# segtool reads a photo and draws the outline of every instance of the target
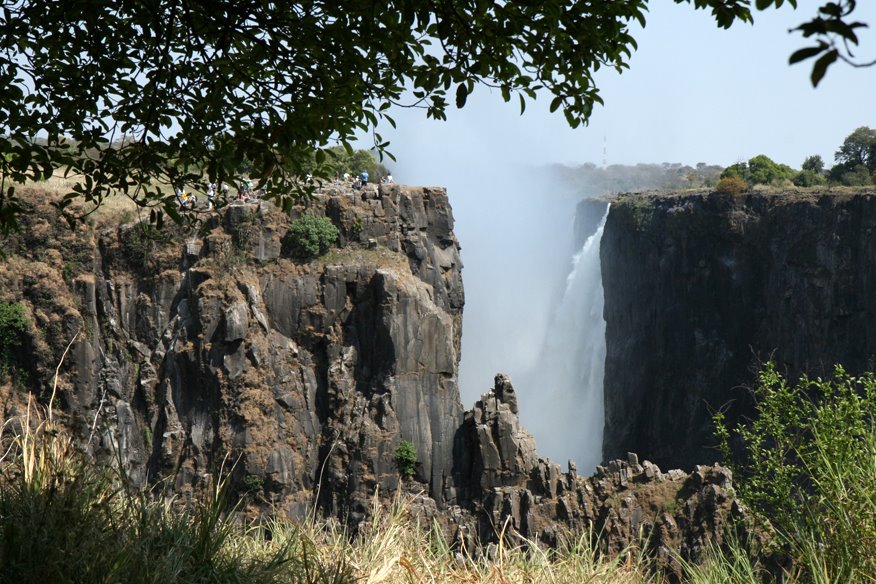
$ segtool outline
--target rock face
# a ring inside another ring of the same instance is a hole
[[[672,574],[681,574],[676,551],[684,560],[701,560],[706,540],[721,543],[728,522],[743,518],[744,512],[735,501],[730,470],[719,466],[697,466],[691,474],[676,470],[664,473],[654,464],[629,453],[622,460],[612,460],[591,478],[580,477],[571,463],[565,472],[558,465],[537,457],[533,437],[520,427],[513,389],[509,377],[500,374],[496,376],[494,389],[482,397],[466,415],[457,437],[454,471],[462,513],[456,515],[456,538],[471,549],[474,541],[493,542],[500,532],[517,544],[520,537],[556,546],[563,533],[592,530],[602,551],[615,555],[631,545],[641,545],[658,566]]]
[[[317,506],[329,514],[354,521],[361,517],[376,489],[393,492],[399,481],[394,452],[402,439],[414,443],[418,454],[417,479],[427,484],[431,496],[441,503],[451,486],[453,438],[463,415],[456,379],[463,303],[459,247],[452,231],[453,221],[444,189],[390,187],[320,196],[309,212],[328,216],[341,230],[340,248],[313,263],[298,263],[285,257],[283,237],[290,219],[267,204],[230,206],[221,218],[213,217],[204,236],[155,235],[138,223],[96,234],[80,248],[82,260],[64,276],[61,262],[45,262],[46,254],[68,255],[70,242],[83,240],[82,234],[44,238],[41,250],[23,240],[12,241],[12,256],[0,266],[0,300],[23,301],[35,326],[28,351],[34,391],[45,399],[54,368],[68,340],[81,331],[62,369],[61,402],[66,418],[97,458],[118,454],[131,478],[140,485],[168,479],[179,494],[208,487],[211,473],[233,467],[232,482],[239,490],[297,516]],[[2,397],[5,416],[20,410],[22,393],[9,388]]]
[[[605,301],[606,339],[604,459],[614,458],[635,450],[665,466],[686,466],[718,458],[713,446],[711,412],[726,407],[731,421],[751,410],[748,391],[757,362],[772,358],[792,376],[804,371],[817,376],[840,362],[853,373],[872,368],[876,355],[876,305],[871,301],[876,279],[876,198],[871,194],[847,195],[830,194],[782,195],[754,194],[733,198],[710,195],[628,195],[613,201],[602,240],[601,255]]]
[[[291,218],[267,204],[234,205],[211,217],[199,235],[139,223],[76,234],[59,225],[54,210],[35,208],[22,235],[9,239],[8,259],[0,264],[0,301],[23,302],[32,325],[18,362],[28,374],[27,389],[45,404],[51,399],[53,373],[70,339],[74,339],[59,378],[56,414],[79,438],[84,450],[107,464],[121,464],[134,485],[166,485],[182,499],[209,488],[220,470],[230,471],[233,490],[259,507],[300,517],[315,510],[355,525],[365,517],[374,494],[423,491],[414,507],[440,522],[457,544],[471,547],[506,537],[556,544],[566,530],[599,532],[601,549],[615,553],[645,534],[648,553],[671,572],[676,569],[669,549],[696,560],[706,538],[721,539],[723,526],[733,513],[730,472],[717,466],[662,473],[657,466],[625,453],[588,480],[537,456],[534,438],[520,425],[517,395],[509,377],[497,375],[494,389],[463,414],[457,384],[463,295],[460,257],[446,194],[442,189],[390,187],[322,194],[307,212],[328,217],[340,231],[339,246],[315,261],[293,261],[285,238]],[[0,406],[6,419],[23,413],[28,391],[8,384],[0,387]],[[400,479],[394,452],[404,439],[418,451],[413,479]]]

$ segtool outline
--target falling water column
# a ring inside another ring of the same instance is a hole
[[[603,382],[606,350],[605,339],[606,325],[603,316],[604,301],[600,261],[600,244],[608,212],[607,208],[597,228],[574,257],[562,297],[552,314],[551,322],[535,374],[531,378],[540,390],[539,403],[543,405],[531,425],[541,452],[558,461],[576,460],[580,472],[589,475],[601,461],[604,416],[603,401]]]

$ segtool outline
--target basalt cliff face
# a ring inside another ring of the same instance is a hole
[[[533,437],[520,425],[517,396],[509,378],[497,375],[494,388],[464,413],[457,386],[463,295],[460,254],[444,189],[372,185],[361,191],[329,189],[318,196],[306,211],[329,219],[340,230],[338,245],[314,261],[292,260],[285,237],[291,221],[306,209],[284,214],[268,203],[232,204],[220,213],[202,210],[203,228],[199,232],[132,222],[70,231],[36,193],[22,232],[7,240],[7,256],[0,264],[0,302],[21,302],[30,323],[18,360],[17,381],[0,383],[0,407],[5,420],[23,419],[30,395],[53,410],[89,457],[103,464],[121,466],[133,486],[168,488],[183,501],[210,488],[222,469],[230,473],[232,493],[248,502],[248,513],[273,512],[299,518],[315,509],[355,527],[368,513],[376,494],[388,501],[401,489],[413,497],[411,511],[442,526],[448,539],[471,551],[500,536],[557,544],[565,530],[598,532],[601,550],[617,552],[648,534],[647,551],[670,572],[678,571],[678,558],[698,559],[707,540],[720,540],[726,523],[744,511],[734,503],[730,471],[717,466],[665,472],[625,451],[588,478],[538,457]],[[400,477],[395,451],[403,439],[412,442],[418,454],[413,478]],[[590,219],[600,221],[605,204]]]
[[[208,486],[220,467],[231,468],[234,488],[298,517],[316,505],[332,515],[354,520],[363,515],[375,490],[395,491],[399,480],[394,451],[403,439],[413,443],[419,456],[415,474],[439,503],[451,480],[453,437],[463,415],[456,382],[463,297],[459,252],[445,190],[392,187],[318,197],[309,212],[330,217],[341,231],[340,248],[316,262],[290,261],[282,243],[290,218],[266,204],[231,205],[222,215],[208,215],[206,231],[199,235],[134,223],[102,231],[73,233],[51,221],[52,213],[34,213],[0,265],[0,301],[23,301],[33,325],[23,355],[32,389],[46,403],[51,392],[52,375],[67,343],[78,333],[62,366],[56,408],[95,459],[119,459],[136,485],[170,480],[176,493],[196,492]],[[24,392],[7,387],[2,401],[6,419],[23,412]]]
[[[605,301],[606,338],[604,458],[614,458],[632,449],[665,466],[683,466],[717,459],[711,420],[712,412],[725,408],[731,421],[752,412],[749,391],[758,362],[772,358],[791,375],[824,373],[840,362],[853,373],[873,368],[876,354],[876,304],[871,300],[876,280],[876,198],[871,194],[763,194],[734,197],[712,195],[629,195],[613,200],[602,239],[601,255]]]

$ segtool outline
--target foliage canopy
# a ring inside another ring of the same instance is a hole
[[[825,165],[821,156],[816,154],[817,155],[812,155],[806,158],[801,167],[802,171],[811,171],[817,173],[823,173]]]
[[[295,181],[314,151],[317,164],[326,161],[326,148],[334,142],[348,150],[354,137],[371,131],[376,149],[383,154],[388,144],[374,129],[381,120],[394,124],[387,111],[394,105],[421,107],[431,118],[444,119],[450,103],[462,108],[477,84],[496,88],[506,102],[516,95],[522,108],[540,91],[551,96],[550,111],[561,109],[572,127],[586,123],[600,97],[592,75],[603,66],[623,71],[636,44],[628,29],[631,21],[644,22],[648,0],[619,0],[597,3],[579,0],[551,0],[543,2],[472,0],[438,3],[396,0],[378,5],[349,0],[284,3],[257,1],[243,3],[77,0],[4,1],[0,21],[0,231],[15,228],[25,203],[15,196],[14,183],[45,178],[57,170],[84,179],[58,206],[75,222],[69,203],[78,198],[96,204],[111,194],[123,194],[178,219],[173,198],[162,185],[196,184],[233,179],[242,160],[250,161],[261,183],[287,209],[309,189]],[[798,28],[804,36],[820,38],[818,46],[794,54],[792,62],[817,57],[812,80],[816,84],[831,63],[845,56],[848,46],[858,43],[853,31],[862,24],[845,22],[855,8],[854,0],[825,3],[816,18]],[[752,21],[751,0],[674,0],[711,10],[719,27]],[[757,10],[782,6],[786,0],[754,0]]]
[[[742,179],[752,184],[773,184],[792,179],[796,172],[787,165],[777,163],[765,155],[758,155],[753,157],[747,162],[739,162],[725,168],[721,175],[721,179],[730,178]]]
[[[749,172],[748,180],[754,184],[771,184],[791,179],[796,172],[788,166],[783,164],[777,163],[765,155],[757,155],[749,160],[748,164]]]
[[[867,168],[868,172],[876,172],[876,130],[864,126],[856,129],[849,135],[845,138],[843,143],[837,151],[835,157],[837,162],[851,168],[861,165]]]

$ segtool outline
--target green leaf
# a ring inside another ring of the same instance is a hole
[[[835,49],[830,51],[818,59],[813,66],[811,77],[813,87],[817,87],[819,83],[824,76],[828,67],[838,59],[838,51]]]
[[[465,83],[460,83],[457,88],[456,93],[456,104],[457,108],[463,108],[466,102],[468,94],[468,90]]]
[[[789,64],[794,64],[814,56],[825,50],[826,44],[814,47],[809,47],[798,50],[791,55],[789,59]]]

